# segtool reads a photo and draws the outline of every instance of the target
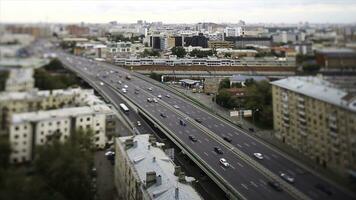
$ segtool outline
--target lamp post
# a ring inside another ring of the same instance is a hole
[[[255,112],[258,112],[260,110],[258,108],[254,110],[252,110],[253,125],[254,124],[255,124],[254,116]]]

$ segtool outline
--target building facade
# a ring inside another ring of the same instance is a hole
[[[355,172],[356,168],[356,95],[346,92],[328,81],[319,77],[290,77],[288,78],[272,82],[273,109],[274,119],[274,126],[276,137],[289,146],[324,167],[344,175],[351,171]]]

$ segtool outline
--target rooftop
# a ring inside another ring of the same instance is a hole
[[[272,84],[304,95],[335,105],[346,109],[351,111],[356,112],[356,95],[351,98],[349,93],[339,88],[334,84],[320,77],[288,77],[288,78],[275,81],[270,84]]]
[[[35,122],[47,120],[51,118],[57,118],[55,119],[62,118],[71,117],[75,117],[83,115],[94,114],[108,114],[112,112],[110,108],[108,106],[104,105],[95,105],[95,106],[88,107],[90,106],[65,108],[52,110],[35,112],[19,113],[13,114],[12,119],[12,124],[19,124],[27,122]]]
[[[169,157],[165,154],[163,150],[157,147],[150,146],[149,137],[149,133],[144,135],[138,135],[134,137],[133,142],[137,144],[130,148],[126,152],[138,175],[141,181],[142,182],[146,182],[146,173],[154,171],[157,176],[161,175],[161,184],[155,184],[150,186],[146,189],[151,199],[160,200],[170,200],[176,199],[176,188],[178,188],[178,200],[189,200],[202,199],[198,193],[194,189],[191,185],[179,182],[178,181],[178,177],[174,175],[175,166]],[[121,137],[116,139],[123,144],[128,139],[133,137],[129,136],[127,137]]]

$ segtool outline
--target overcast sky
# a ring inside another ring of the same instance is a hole
[[[81,22],[106,23],[110,21],[116,21],[120,23],[131,22],[135,22],[140,19],[148,21],[160,21],[167,23],[226,22],[230,22],[234,23],[241,19],[249,23],[295,23],[307,21],[313,23],[356,23],[356,0],[251,0],[192,0],[188,1],[170,0],[147,0],[143,1],[133,0],[129,1],[125,0],[118,0],[114,1],[104,0],[81,0],[77,1],[69,0],[49,0],[51,1],[39,0],[35,1],[29,0],[0,0],[0,22]]]

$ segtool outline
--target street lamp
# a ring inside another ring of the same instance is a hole
[[[253,110],[252,111],[253,124],[255,124],[254,115],[254,113],[259,111],[258,107],[257,109]]]

